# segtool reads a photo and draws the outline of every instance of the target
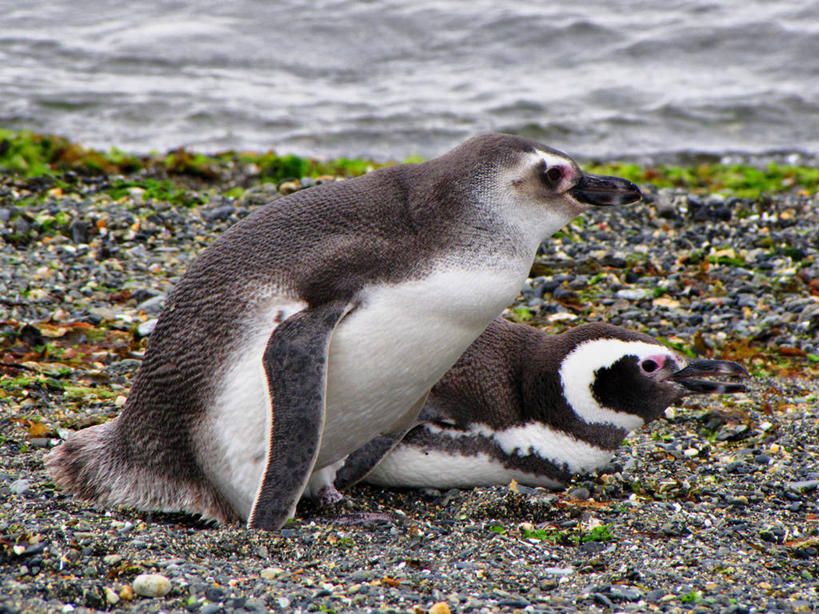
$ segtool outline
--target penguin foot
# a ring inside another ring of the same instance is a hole
[[[318,492],[316,498],[317,504],[321,507],[328,507],[344,500],[345,499],[344,495],[337,490],[333,485],[328,485],[321,488]]]

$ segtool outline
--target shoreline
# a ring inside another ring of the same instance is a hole
[[[760,185],[780,184],[780,190],[758,198],[709,188],[707,168],[671,178],[679,183],[647,189],[648,202],[620,210],[583,214],[542,247],[529,281],[506,317],[557,331],[583,322],[603,320],[648,332],[683,352],[738,360],[753,374],[748,395],[691,400],[627,439],[604,474],[578,477],[560,491],[501,486],[463,491],[393,491],[361,486],[328,512],[301,503],[296,520],[278,534],[206,526],[187,516],[94,508],[57,492],[42,471],[42,457],[66,432],[115,416],[124,399],[164,296],[192,260],[222,230],[268,200],[315,183],[313,176],[274,181],[233,162],[204,177],[195,158],[165,156],[164,162],[190,161],[181,173],[171,164],[108,174],[101,170],[26,177],[0,173],[0,564],[0,607],[12,612],[157,611],[214,613],[251,611],[540,612],[766,612],[812,612],[819,601],[819,468],[819,211],[816,186],[805,188],[763,175]],[[170,591],[162,597],[141,597],[133,591],[136,576],[154,572],[170,580]]]

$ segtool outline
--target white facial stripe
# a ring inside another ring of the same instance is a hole
[[[535,150],[534,154],[537,159],[542,159],[546,164],[548,168],[554,166],[573,166],[573,161],[563,156],[561,156],[551,152],[546,152],[539,150]]]
[[[595,339],[580,344],[564,358],[559,372],[565,398],[578,416],[588,423],[599,423],[615,425],[630,431],[644,425],[644,420],[639,416],[616,411],[600,405],[593,397],[592,387],[595,372],[614,363],[625,355],[636,355],[639,360],[660,354],[670,355],[670,351],[660,345],[636,341],[625,341],[617,339]]]
[[[534,154],[536,161],[543,160],[547,169],[553,167],[558,166],[564,168],[564,176],[560,183],[556,188],[558,192],[564,192],[570,189],[579,178],[579,174],[575,163],[569,158],[552,153],[536,150]]]

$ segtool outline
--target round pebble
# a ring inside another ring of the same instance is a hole
[[[134,592],[139,595],[146,597],[159,597],[167,595],[170,591],[172,586],[170,580],[165,576],[158,574],[140,574],[134,578],[132,585]]]

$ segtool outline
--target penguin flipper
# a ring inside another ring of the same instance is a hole
[[[248,527],[272,530],[280,528],[292,515],[311,474],[319,452],[325,416],[325,400],[329,346],[333,331],[344,316],[351,311],[353,305],[345,301],[334,301],[298,312],[288,318],[277,327],[268,342],[262,359],[273,404],[273,419],[266,466],[248,521]]]
[[[393,426],[393,433],[388,433],[374,438],[347,456],[343,465],[337,471],[335,476],[334,485],[337,490],[343,490],[361,481],[378,465],[381,460],[395,448],[412,428],[426,421],[423,416],[428,394],[415,403],[400,422]],[[419,407],[423,408],[419,414]]]

